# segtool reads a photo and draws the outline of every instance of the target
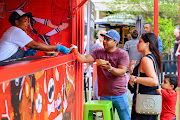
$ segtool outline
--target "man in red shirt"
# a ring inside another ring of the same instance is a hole
[[[161,86],[163,90],[161,90],[162,98],[162,111],[160,116],[160,120],[176,120],[176,113],[175,115],[176,110],[177,94],[178,94],[176,90],[175,89],[177,86],[177,77],[178,79],[177,75],[173,74],[166,74],[164,77],[164,81]]]

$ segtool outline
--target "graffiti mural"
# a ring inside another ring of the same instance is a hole
[[[31,75],[29,75],[6,82],[0,84],[0,101],[1,105],[0,110],[0,119],[15,120],[33,120],[31,119],[38,120],[74,120],[75,118],[75,65],[75,61],[71,61],[73,62],[66,63],[56,67],[38,72]]]

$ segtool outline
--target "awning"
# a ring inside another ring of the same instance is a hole
[[[136,22],[136,20],[135,16],[131,15],[116,14],[114,15],[108,16],[101,19],[99,19],[95,20],[94,24],[96,25],[97,23],[99,26],[100,27],[115,28],[125,26],[135,26]]]

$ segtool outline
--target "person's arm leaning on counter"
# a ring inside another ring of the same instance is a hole
[[[42,43],[36,42],[33,40],[31,42],[26,45],[26,47],[32,48],[32,49],[44,51],[57,51],[55,50],[62,52],[64,54],[66,54],[70,52],[72,50],[69,48],[64,47],[66,46],[58,45],[47,45]]]

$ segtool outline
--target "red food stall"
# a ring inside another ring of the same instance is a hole
[[[0,67],[0,119],[17,120],[29,119],[46,120],[83,120],[83,115],[83,69],[82,64],[78,63],[73,54],[72,53],[65,55],[59,53],[59,55],[54,57],[49,57],[45,56],[44,52],[38,51],[35,56],[30,59],[26,58],[16,61],[12,64]],[[30,24],[28,29],[27,34],[32,37],[34,41],[45,43],[48,41],[51,45],[57,44],[61,44],[67,47],[70,47],[70,44],[74,44],[78,46],[82,54],[83,50],[84,24],[84,11],[82,6],[87,0],[0,0],[0,7],[1,8],[0,15],[0,38],[11,25],[8,21],[10,14],[15,10],[21,10],[26,13],[27,12],[32,12],[33,18],[29,20]],[[46,33],[50,33],[54,30],[53,26],[58,26],[63,23],[68,23],[69,25],[67,29],[61,31],[57,31],[47,38]]]

